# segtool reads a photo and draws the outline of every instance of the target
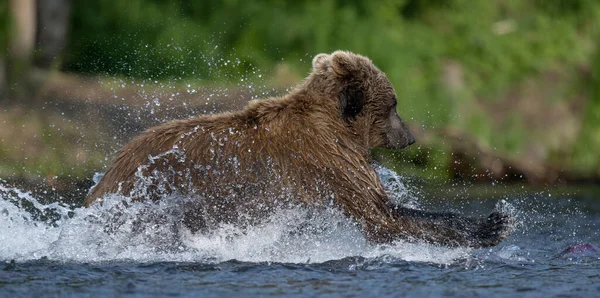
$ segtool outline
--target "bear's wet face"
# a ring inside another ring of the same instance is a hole
[[[341,118],[348,123],[356,133],[362,136],[363,144],[370,149],[377,147],[391,149],[402,149],[414,143],[415,139],[399,116],[397,110],[397,100],[393,86],[384,73],[380,70],[367,58],[343,52],[336,52],[330,55],[326,54],[318,54],[313,61],[313,69],[316,74],[323,77],[318,78],[332,85],[338,85],[338,98]]]
[[[409,146],[415,142],[414,137],[398,115],[397,108],[397,99],[390,84],[384,88],[393,92],[386,92],[380,95],[375,92],[364,92],[361,87],[354,85],[349,85],[340,91],[340,103],[342,118],[352,125],[359,126],[368,127],[367,145],[371,148],[379,147],[389,149],[402,149]]]
[[[369,109],[375,118],[380,118],[372,122],[370,139],[381,139],[380,142],[371,144],[371,148],[376,147],[391,149],[402,149],[409,146],[415,142],[415,138],[411,133],[398,114],[398,103],[394,88],[384,73],[371,64],[373,71],[368,74],[368,84],[370,92],[368,94],[372,97],[368,100],[369,104]],[[380,138],[375,138],[376,133],[380,135]]]

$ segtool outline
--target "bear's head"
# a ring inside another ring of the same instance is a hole
[[[360,139],[366,147],[371,148],[378,147],[392,149],[402,149],[414,143],[415,139],[398,115],[397,110],[397,100],[394,89],[385,74],[376,67],[368,58],[345,51],[337,51],[331,54],[319,54],[314,57],[313,62],[312,82],[318,85],[317,89],[324,90],[326,97],[335,100],[340,116]]]

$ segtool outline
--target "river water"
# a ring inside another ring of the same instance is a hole
[[[397,242],[386,245],[368,244],[354,223],[335,210],[324,210],[317,214],[301,209],[281,210],[260,226],[243,231],[227,225],[207,235],[192,234],[180,226],[181,213],[176,198],[155,203],[123,203],[124,197],[108,196],[103,206],[88,208],[56,202],[43,204],[41,198],[0,182],[0,297],[111,297],[250,297],[255,296],[324,297],[421,297],[426,296],[469,297],[596,297],[600,291],[600,237],[600,196],[574,193],[558,195],[550,191],[463,200],[427,200],[400,178],[384,168],[378,170],[390,194],[401,205],[432,210],[453,211],[472,216],[485,216],[494,208],[507,212],[515,219],[515,231],[498,246],[484,249],[450,248],[427,244]]]

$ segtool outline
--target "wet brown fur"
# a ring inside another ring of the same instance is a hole
[[[499,237],[486,242],[477,238],[481,225],[491,220],[474,222],[467,228],[461,228],[447,221],[433,220],[426,215],[418,216],[392,206],[376,173],[370,164],[369,149],[377,147],[400,148],[410,145],[414,140],[404,125],[397,121],[392,128],[387,120],[391,109],[395,109],[395,91],[385,75],[367,58],[347,52],[338,52],[317,55],[313,61],[313,71],[302,84],[283,97],[251,101],[243,110],[213,115],[202,115],[194,118],[169,122],[147,130],[124,147],[102,179],[91,191],[84,202],[87,207],[100,200],[105,194],[119,192],[140,198],[157,197],[177,190],[198,199],[191,203],[186,218],[187,224],[195,229],[205,229],[221,222],[252,224],[273,210],[286,204],[325,205],[330,201],[359,223],[368,239],[378,243],[410,238],[451,245],[487,246],[497,244]],[[130,193],[136,181],[136,173],[149,177],[154,172],[168,173],[157,180],[164,179],[171,181],[165,188],[147,188],[144,193]],[[174,148],[179,154],[163,154]],[[247,220],[242,222],[242,213]]]

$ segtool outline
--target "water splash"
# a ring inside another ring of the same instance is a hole
[[[97,262],[119,260],[142,262],[176,261],[193,262],[220,262],[233,259],[251,262],[318,263],[355,256],[380,259],[385,256],[401,260],[448,264],[469,254],[470,249],[452,249],[433,245],[398,242],[387,245],[369,245],[362,233],[353,221],[334,208],[316,210],[299,207],[278,210],[261,224],[242,230],[234,226],[224,224],[207,234],[193,234],[182,225],[184,198],[176,195],[154,202],[132,202],[130,198],[114,194],[105,196],[102,205],[96,204],[89,208],[54,203],[42,204],[30,193],[4,186],[0,183],[0,225],[4,228],[0,230],[0,260],[35,260],[43,257],[53,260],[83,262]],[[394,192],[396,200],[415,205],[416,200],[402,182],[401,178],[388,169],[377,167],[388,190]]]
[[[402,177],[392,170],[377,164],[373,164],[374,168],[378,175],[385,189],[386,193],[390,199],[394,204],[403,206],[408,208],[419,209],[420,207],[417,197],[410,188],[406,187],[402,178]]]

